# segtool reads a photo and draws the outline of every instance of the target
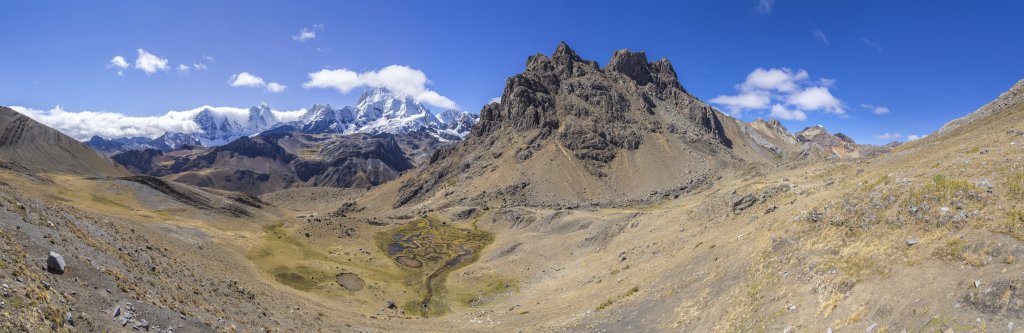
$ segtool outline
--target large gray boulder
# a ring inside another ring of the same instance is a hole
[[[65,270],[66,264],[63,258],[60,254],[50,251],[47,261],[47,271],[51,273],[58,274],[63,274]]]

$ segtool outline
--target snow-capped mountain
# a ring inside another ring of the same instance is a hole
[[[106,139],[99,136],[94,136],[85,143],[95,150],[106,155],[111,155],[130,150],[135,150],[154,149],[162,151],[168,151],[178,149],[188,145],[197,146],[201,144],[200,139],[193,134],[177,133],[172,133],[168,132],[156,138],[152,139],[144,137],[129,137]]]
[[[419,130],[424,130],[444,140],[457,140],[464,136],[476,122],[477,117],[471,113],[455,110],[447,110],[435,116],[429,109],[409,96],[379,87],[366,90],[361,96],[355,106],[333,109],[330,105],[318,104],[309,109],[296,126],[306,133],[340,133],[344,134],[361,133],[382,133],[399,134]]]
[[[198,146],[202,144],[200,140],[195,134],[175,133],[168,132],[152,140],[148,143],[156,149],[167,151],[178,149],[187,146]]]
[[[479,119],[478,115],[458,110],[447,110],[435,116],[438,122],[443,125],[442,130],[450,134],[461,138],[468,134],[471,128],[477,123]]]
[[[354,113],[351,107],[346,107],[337,110],[332,108],[330,104],[314,104],[307,112],[299,122],[300,131],[308,133],[344,133],[349,131],[349,125],[352,124],[355,118]]]
[[[370,89],[364,92],[354,109],[356,117],[355,125],[359,132],[370,133],[382,132],[393,133],[406,132],[422,128],[437,128],[439,124],[433,114],[424,106],[409,96],[391,91],[385,88],[380,87]]]
[[[246,117],[225,113],[216,113],[212,108],[207,108],[199,112],[193,120],[199,128],[196,134],[204,146],[215,146],[224,144],[243,136],[253,135],[268,129],[279,122],[269,106],[264,103],[259,106],[255,106],[250,108]]]
[[[285,119],[265,103],[247,109],[204,107],[195,112],[192,120],[196,125],[194,131],[182,133],[167,133],[155,139],[143,138],[117,138],[109,140],[97,137],[87,142],[96,149],[107,152],[151,148],[163,150],[171,150],[186,145],[219,146],[245,136],[250,136],[269,131],[293,130],[311,134],[343,134],[364,133],[375,134],[379,133],[402,134],[420,130],[446,141],[459,140],[465,136],[477,121],[477,115],[457,110],[447,110],[436,115],[412,97],[383,88],[371,88],[364,92],[355,106],[347,106],[337,109],[328,104],[315,104],[297,120]]]

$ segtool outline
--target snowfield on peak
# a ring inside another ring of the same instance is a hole
[[[400,134],[421,130],[443,141],[453,141],[462,139],[477,121],[478,116],[468,112],[456,110],[447,110],[436,115],[412,97],[380,87],[366,90],[355,105],[336,109],[329,104],[314,104],[311,108],[294,111],[276,111],[265,103],[247,109],[241,108],[204,106],[189,111],[175,112],[175,115],[188,119],[193,123],[176,131],[169,131],[152,142],[147,138],[104,138],[97,136],[89,141],[94,148],[105,151],[150,148],[164,150],[175,149],[183,145],[220,146],[244,136],[251,136],[284,126],[293,126],[295,130],[310,134],[349,134],[362,133],[375,134],[379,133]]]

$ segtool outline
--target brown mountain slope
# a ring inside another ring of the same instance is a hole
[[[793,143],[767,136],[758,141],[753,139],[746,124],[724,115],[686,92],[680,85],[672,65],[666,59],[648,63],[644,52],[616,51],[605,68],[600,68],[596,62],[583,60],[562,42],[551,57],[539,54],[529,57],[525,72],[508,78],[500,103],[493,103],[482,108],[480,121],[465,140],[452,148],[438,151],[428,165],[370,195],[371,200],[387,201],[396,207],[440,196],[451,202],[501,200],[510,203],[545,206],[576,205],[583,203],[618,204],[670,197],[709,183],[728,170],[743,170],[778,164]]]
[[[97,177],[124,176],[128,173],[94,151],[84,144],[9,108],[0,107],[0,159],[9,168],[31,172],[55,172]]]
[[[424,152],[431,152],[443,143],[425,133],[417,132],[402,135],[380,134],[375,135],[365,134],[340,135],[328,134],[306,134],[298,132],[280,132],[240,138],[225,145],[211,148],[193,147],[165,152],[153,149],[128,151],[113,155],[112,159],[135,173],[161,177],[192,185],[242,192],[255,195],[273,192],[288,188],[313,187],[367,188],[395,179],[404,171],[413,167],[416,159],[424,159]]]
[[[954,131],[959,128],[978,120],[986,118],[1024,102],[1024,80],[1019,80],[1018,82],[991,102],[983,106],[977,110],[963,117],[950,121],[937,131],[936,134],[943,135]]]

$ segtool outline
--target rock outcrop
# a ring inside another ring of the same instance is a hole
[[[795,138],[800,142],[806,144],[805,151],[811,152],[816,151],[820,154],[824,154],[824,158],[838,158],[842,159],[853,158],[873,157],[883,153],[891,151],[893,147],[885,146],[881,146],[857,144],[853,139],[842,133],[830,134],[827,129],[820,125],[808,127],[795,134]]]

